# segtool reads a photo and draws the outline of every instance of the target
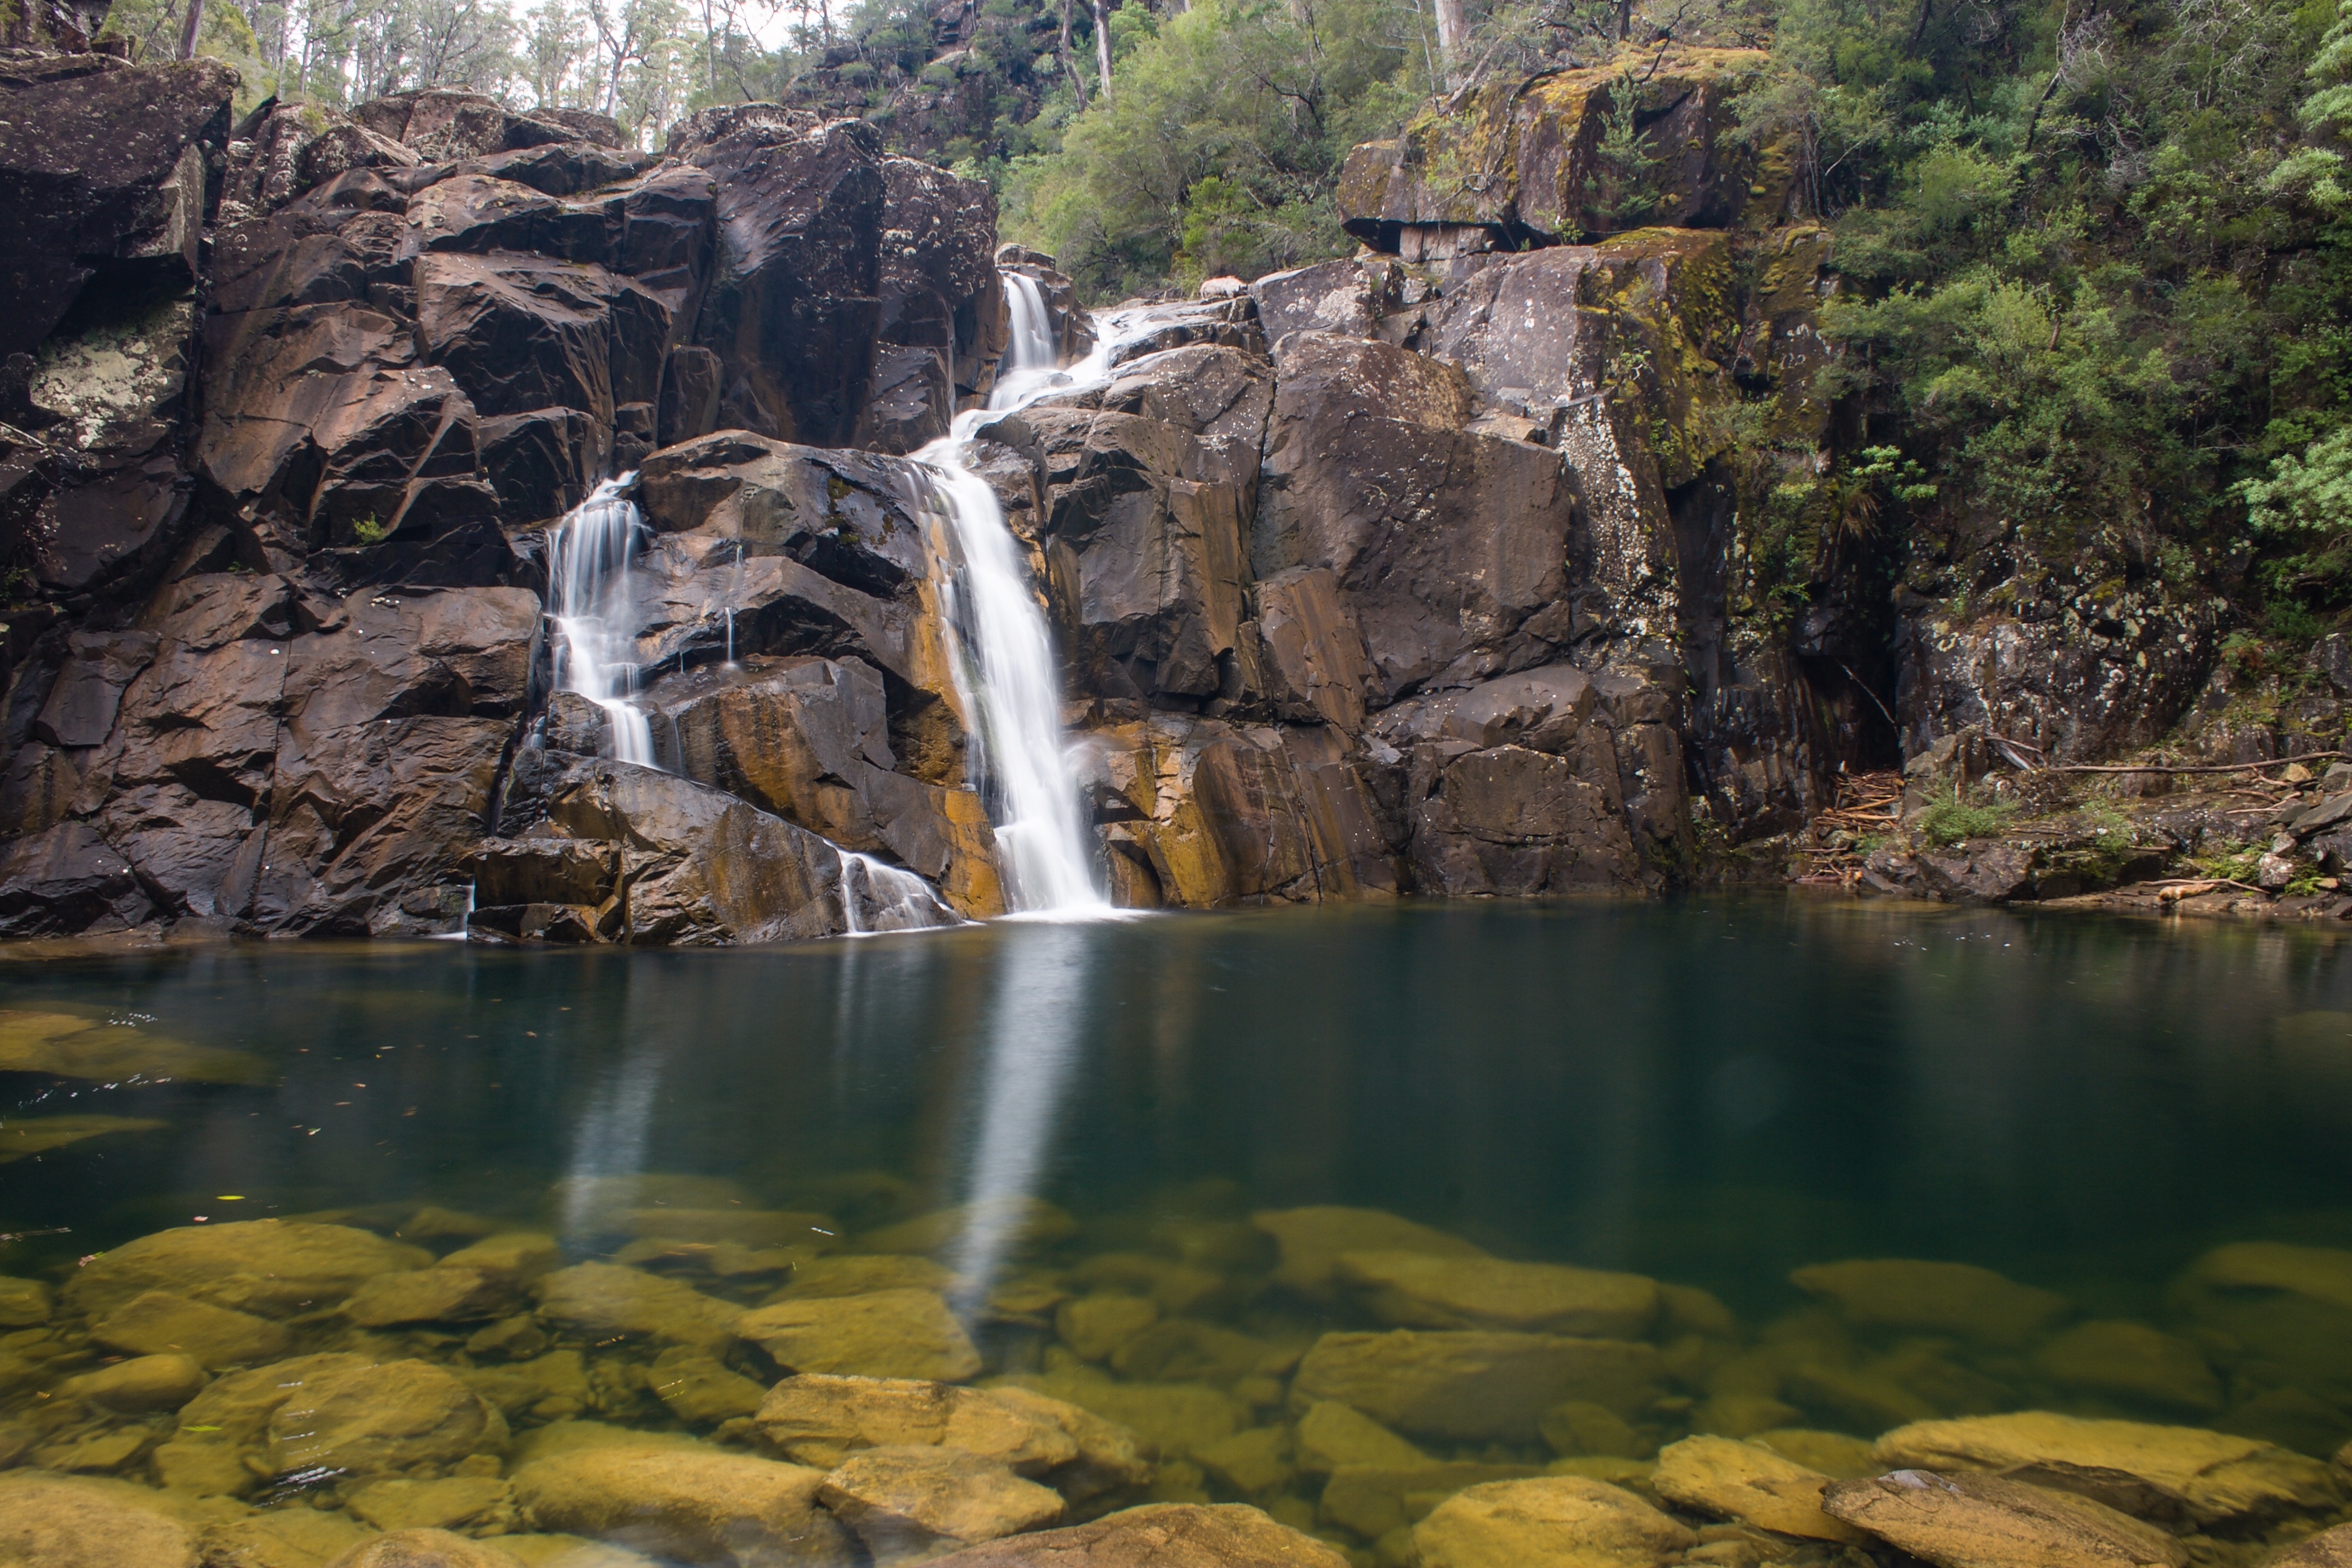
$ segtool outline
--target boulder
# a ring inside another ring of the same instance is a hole
[[[2276,1386],[2302,1388],[2340,1406],[2352,1395],[2352,1250],[2253,1241],[2220,1247],[2196,1260],[2168,1290],[2168,1303],[2206,1335],[2219,1336],[2231,1346],[2231,1367],[2238,1375]]]
[[[142,1354],[69,1378],[60,1390],[86,1403],[118,1414],[138,1416],[179,1409],[202,1390],[207,1379],[203,1366],[194,1357],[182,1354]]]
[[[1635,1338],[1645,1334],[1659,1312],[1657,1282],[1643,1276],[1481,1258],[1444,1258],[1407,1251],[1342,1252],[1337,1262],[1338,1280],[1360,1293],[1366,1308],[1380,1321],[1412,1328],[1493,1328],[1612,1338]]]
[[[330,1353],[296,1357],[260,1367],[219,1376],[180,1410],[180,1431],[174,1443],[166,1447],[189,1449],[183,1457],[194,1463],[204,1458],[196,1449],[216,1450],[232,1456],[239,1449],[261,1445],[276,1412],[289,1400],[305,1396],[316,1385],[328,1384],[348,1373],[363,1370],[374,1364],[368,1357],[344,1353]]]
[[[201,1365],[237,1365],[278,1359],[294,1341],[283,1327],[246,1312],[232,1312],[161,1291],[143,1291],[89,1326],[90,1342],[131,1356],[192,1356]]]
[[[929,1291],[900,1289],[854,1296],[782,1301],[743,1314],[734,1322],[734,1333],[757,1344],[786,1371],[957,1382],[974,1376],[982,1365],[978,1354],[941,1297]]]
[[[1549,659],[1569,631],[1539,614],[1567,598],[1570,536],[1580,498],[1576,474],[1552,448],[1469,432],[1476,399],[1459,369],[1381,342],[1301,332],[1284,340],[1266,437],[1264,479],[1249,553],[1259,578],[1298,568],[1330,570],[1360,629],[1374,674],[1370,691],[1381,706],[1425,685],[1451,684]]]
[[[1259,1510],[1243,1505],[1156,1504],[1125,1510],[1088,1524],[1026,1535],[955,1552],[932,1561],[948,1568],[1339,1568],[1347,1560],[1326,1543],[1275,1521]]]
[[[0,360],[34,350],[67,314],[89,279],[103,276],[110,287],[186,284],[198,275],[200,237],[206,219],[207,154],[217,156],[226,144],[236,73],[220,61],[201,59],[54,78],[7,87],[0,139],[0,271],[17,307],[0,328]]]
[[[364,1283],[343,1306],[344,1314],[361,1327],[386,1327],[410,1323],[478,1322],[505,1315],[522,1303],[523,1281],[510,1275],[446,1264],[382,1276]]]
[[[976,1390],[932,1381],[807,1373],[785,1378],[767,1392],[754,1417],[762,1440],[793,1461],[832,1469],[854,1453],[869,1448],[937,1446],[953,1448],[1028,1476],[1039,1476],[1077,1458],[1080,1448],[1061,1416],[1083,1416],[1085,1413],[1023,1390]]]
[[[341,1513],[300,1507],[266,1510],[239,1519],[212,1522],[200,1532],[199,1552],[205,1568],[324,1568],[374,1537],[374,1531]]]
[[[533,1284],[541,1319],[593,1342],[616,1334],[702,1348],[719,1348],[728,1342],[738,1309],[680,1282],[634,1269],[593,1260],[546,1274]]]
[[[370,1538],[333,1559],[325,1568],[523,1568],[521,1561],[492,1542],[477,1541],[438,1528],[403,1529]]]
[[[628,763],[566,758],[544,751],[518,763],[504,827],[530,827],[530,833],[617,846],[628,893],[618,939],[647,945],[699,946],[803,939],[842,932],[840,854],[822,839],[708,785]]]
[[[63,1477],[26,1469],[0,1474],[0,1560],[41,1568],[196,1568],[195,1535],[169,1496],[123,1482]]]
[[[877,1563],[893,1563],[1051,1525],[1063,1516],[1064,1500],[1053,1490],[1018,1477],[1003,1466],[959,1450],[928,1446],[872,1448],[856,1452],[825,1477],[818,1494],[821,1503],[856,1533]]]
[[[281,1316],[341,1301],[368,1279],[396,1270],[421,1268],[433,1261],[428,1252],[352,1228],[276,1218],[173,1228],[152,1233],[102,1253],[74,1274],[63,1291],[67,1306],[81,1313],[102,1314],[145,1291],[161,1290],[232,1309]]]
[[[2323,1531],[2263,1561],[2263,1568],[2344,1568],[2352,1563],[2352,1526],[2339,1526]]]
[[[2223,1404],[2221,1385],[2202,1354],[2192,1343],[2137,1322],[2103,1320],[2076,1324],[2044,1342],[2034,1353],[2034,1366],[2053,1381],[2065,1387],[2204,1415],[2216,1413]]]
[[[1874,1450],[1877,1462],[1891,1468],[2006,1471],[2030,1468],[2056,1479],[2107,1471],[2137,1481],[2150,1497],[2135,1511],[2151,1513],[2168,1502],[2176,1503],[2200,1523],[2261,1518],[2333,1504],[2338,1488],[2326,1465],[2259,1440],[2200,1429],[2114,1420],[2088,1420],[2043,1411],[1914,1423],[1882,1435]]]
[[[1384,303],[1386,277],[1355,258],[1346,258],[1260,277],[1248,286],[1268,343],[1276,345],[1289,331],[1316,331],[1352,337],[1372,337]]]
[[[1141,1462],[1153,1449],[1171,1459],[1231,1437],[1246,1423],[1249,1409],[1226,1391],[1196,1384],[1148,1384],[1116,1380],[1089,1366],[1065,1372],[1007,1381],[1018,1387],[1062,1405],[1074,1406],[1097,1418],[1092,1431],[1074,1427],[1090,1465],[1100,1457],[1111,1459],[1116,1468],[1148,1477],[1150,1466]]]
[[[1720,1516],[1783,1534],[1832,1542],[1864,1542],[1869,1538],[1862,1531],[1823,1511],[1821,1499],[1832,1479],[1754,1444],[1709,1436],[1693,1436],[1662,1448],[1651,1482],[1658,1497],[1677,1506]]]
[[[516,1498],[526,1518],[540,1529],[592,1536],[653,1556],[761,1568],[770,1563],[847,1562],[853,1550],[843,1528],[816,1502],[824,1471],[699,1448],[608,1445],[560,1453],[522,1465],[512,1477]]]
[[[1847,1320],[1860,1326],[1950,1333],[1992,1344],[2015,1344],[2026,1340],[2068,1312],[2071,1305],[2062,1295],[2015,1282],[1989,1270],[1960,1263],[1909,1260],[1873,1260],[1817,1265],[1794,1270],[1790,1281],[1801,1290],[1832,1302]]]
[[[1308,1295],[1327,1291],[1335,1282],[1340,1256],[1349,1252],[1406,1252],[1443,1258],[1485,1257],[1483,1250],[1464,1239],[1384,1211],[1333,1206],[1318,1206],[1277,1211],[1260,1211],[1251,1216],[1251,1225],[1275,1238],[1281,1253],[1273,1278],[1276,1283]]]
[[[1391,1531],[1406,1529],[1424,1518],[1439,1500],[1474,1486],[1537,1477],[1545,1473],[1535,1466],[1468,1460],[1436,1460],[1424,1458],[1407,1463],[1348,1464],[1333,1469],[1318,1501],[1320,1516],[1370,1540],[1377,1540]]]
[[[1084,1360],[1105,1361],[1159,1320],[1159,1307],[1148,1298],[1104,1291],[1063,1301],[1055,1312],[1055,1329],[1063,1343]]]
[[[479,1453],[496,1454],[506,1448],[508,1431],[502,1416],[451,1373],[433,1363],[399,1361],[310,1378],[270,1415],[266,1449],[270,1469],[280,1475],[316,1469],[362,1476],[447,1465]]]
[[[1310,1473],[1329,1473],[1342,1467],[1410,1467],[1428,1463],[1428,1457],[1411,1443],[1344,1403],[1327,1400],[1313,1403],[1299,1416],[1295,1427],[1296,1456],[1298,1468]]]
[[[1561,1568],[1658,1568],[1698,1542],[1695,1532],[1618,1487],[1575,1476],[1486,1482],[1465,1489],[1437,1505],[1412,1531],[1412,1541],[1423,1568],[1509,1568],[1536,1562]]]
[[[1831,1514],[1940,1568],[1989,1568],[2028,1562],[2057,1568],[2181,1568],[2189,1559],[2182,1544],[2168,1533],[2086,1498],[1981,1475],[1948,1475],[1903,1469],[1883,1478],[1833,1482],[1823,1505]]]
[[[1300,1363],[1292,1387],[1297,1398],[1338,1400],[1407,1434],[1468,1440],[1532,1441],[1543,1415],[1567,1399],[1582,1398],[1626,1415],[1642,1410],[1654,1396],[1663,1371],[1656,1352],[1647,1345],[1617,1341],[1482,1331],[1423,1332],[1399,1330],[1385,1333],[1328,1333],[1319,1338]]]
[[[710,1354],[682,1347],[674,1347],[662,1353],[647,1373],[647,1385],[676,1416],[692,1426],[712,1426],[739,1417],[749,1417],[761,1407],[766,1392],[762,1385],[734,1371]]]
[[[718,353],[723,369],[719,425],[819,446],[851,445],[868,401],[881,318],[879,256],[887,193],[881,135],[873,126],[855,120],[819,125],[742,124],[685,153],[718,182],[719,261],[696,328],[696,341]]]
[[[957,1286],[958,1276],[931,1259],[916,1256],[856,1254],[821,1257],[798,1263],[790,1280],[771,1300],[807,1299],[856,1295],[891,1289],[923,1289],[946,1295]]]
[[[474,1529],[482,1533],[481,1526],[511,1525],[514,1520],[511,1486],[499,1478],[467,1475],[427,1480],[400,1478],[373,1481],[350,1493],[344,1505],[348,1513],[383,1531]]]

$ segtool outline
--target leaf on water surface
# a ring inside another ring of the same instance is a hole
[[[0,1009],[0,1071],[38,1072],[61,1077],[110,1082],[137,1077],[236,1083],[260,1082],[268,1076],[263,1062],[246,1052],[194,1045],[141,1029],[103,1024],[74,1015]]]
[[[158,1120],[96,1114],[67,1114],[0,1124],[0,1166],[97,1137],[123,1133],[152,1131],[165,1128],[169,1124]]]

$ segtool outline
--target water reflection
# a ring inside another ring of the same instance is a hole
[[[1097,944],[1111,928],[1089,924],[1042,923],[1006,925],[984,1035],[983,1088],[964,1197],[965,1222],[952,1249],[950,1266],[961,1281],[960,1304],[969,1312],[985,1300],[1026,1222],[1052,1146],[1056,1115],[1089,1023],[1089,982]]]

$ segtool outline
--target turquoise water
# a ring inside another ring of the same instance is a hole
[[[1419,904],[994,925],[761,951],[647,952],[269,944],[15,962],[0,970],[0,1274],[61,1285],[90,1258],[152,1232],[270,1217],[313,1217],[450,1249],[493,1231],[547,1232],[571,1262],[609,1259],[688,1282],[732,1312],[774,1300],[821,1255],[929,1251],[985,1367],[1142,1428],[1162,1455],[1153,1497],[1246,1499],[1364,1552],[1382,1515],[1333,1508],[1320,1475],[1220,1469],[1216,1432],[1297,1420],[1298,1357],[1328,1332],[1434,1325],[1329,1284],[1294,1289],[1262,1213],[1328,1204],[1386,1212],[1504,1258],[1625,1271],[1713,1293],[1721,1308],[1677,1296],[1647,1330],[1662,1368],[1604,1418],[1477,1435],[1408,1432],[1435,1459],[1575,1464],[1637,1487],[1656,1448],[1690,1432],[1798,1432],[1787,1448],[1826,1469],[1904,1419],[2035,1408],[2215,1427],[2324,1458],[2352,1434],[2352,947],[2305,930],[2112,921],[1763,896],[1636,903]],[[1851,1259],[1966,1262],[2025,1284],[2030,1329],[1977,1331],[1966,1305],[1889,1306],[1790,1280],[1799,1270]],[[602,1363],[653,1367],[663,1344],[581,1338],[598,1393],[506,1408],[518,1465],[538,1425],[581,1416],[743,1444],[745,1424],[671,1407]],[[34,1455],[102,1452],[65,1443],[51,1391],[105,1358],[68,1307],[0,1343],[47,1369],[0,1399]],[[508,1399],[473,1320],[361,1333],[330,1312],[289,1319],[291,1348],[435,1359]],[[1154,1293],[1162,1320],[1245,1336],[1181,1373],[1128,1359],[1064,1309],[1128,1289]],[[659,1218],[614,1220],[617,1191],[699,1212],[675,1246]],[[1031,1228],[950,1214],[912,1233],[897,1226],[978,1200],[981,1214],[1041,1199]],[[1168,1402],[1171,1379],[1217,1390],[1211,1431]],[[724,1359],[761,1388],[787,1371],[744,1341]],[[761,1217],[715,1262],[721,1207]],[[561,1350],[577,1326],[551,1316],[522,1339]],[[115,1473],[153,1479],[131,1444]],[[123,1416],[169,1437],[172,1415]]]

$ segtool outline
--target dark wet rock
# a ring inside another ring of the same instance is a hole
[[[1285,340],[1266,444],[1265,476],[1250,553],[1260,576],[1299,567],[1330,569],[1357,616],[1375,674],[1373,689],[1383,705],[1420,687],[1495,674],[1507,662],[1539,662],[1552,637],[1565,637],[1538,615],[1564,598],[1569,539],[1577,505],[1576,476],[1550,449],[1465,432],[1475,405],[1460,371],[1384,344],[1303,333]]]
[[[611,426],[617,404],[653,400],[671,326],[669,309],[653,292],[595,264],[538,256],[427,254],[415,263],[418,335],[427,359],[446,370],[483,414],[512,414],[551,406],[582,410],[599,425]]]
[[[798,131],[773,124],[746,124],[688,152],[690,161],[718,180],[719,250],[717,268],[697,331],[697,341],[719,353],[723,368],[720,423],[779,439],[825,446],[850,444],[868,399],[881,316],[877,258],[887,195],[880,136],[872,127],[853,120]]]
[[[841,932],[840,856],[821,839],[715,788],[631,764],[568,758],[544,752],[520,755],[508,805],[510,823],[528,815],[532,823],[525,837],[584,841],[618,855],[625,893],[622,919],[607,932],[603,916],[592,911],[591,932],[570,939],[611,939],[654,945],[700,945],[802,939]],[[509,861],[516,875],[554,873],[558,882],[523,883],[543,894],[572,884],[571,861]],[[528,902],[555,905],[559,900],[538,895]]]
[[[1107,387],[1033,405],[1021,416],[1043,456],[1045,559],[1076,636],[1083,689],[1100,696],[1205,699],[1241,692],[1237,646],[1248,606],[1245,529],[1256,505],[1259,450],[1274,388],[1265,361],[1231,350],[1202,347],[1131,360]]]
[[[1156,1504],[1125,1510],[1088,1524],[1034,1533],[958,1551],[932,1561],[956,1568],[1336,1568],[1347,1559],[1328,1544],[1277,1522],[1257,1509],[1239,1504]]]
[[[996,225],[995,196],[983,181],[968,181],[909,158],[884,160],[885,197],[877,277],[881,350],[868,421],[860,444],[906,453],[945,434],[962,398],[986,395],[1007,338],[1007,316],[993,257]]]
[[[0,274],[15,307],[0,328],[0,359],[35,350],[65,316],[89,279],[102,276],[112,288],[191,282],[198,273],[198,244],[206,216],[207,152],[216,154],[226,146],[236,73],[216,60],[196,60],[146,67],[126,67],[0,88],[6,118],[0,137]]]

